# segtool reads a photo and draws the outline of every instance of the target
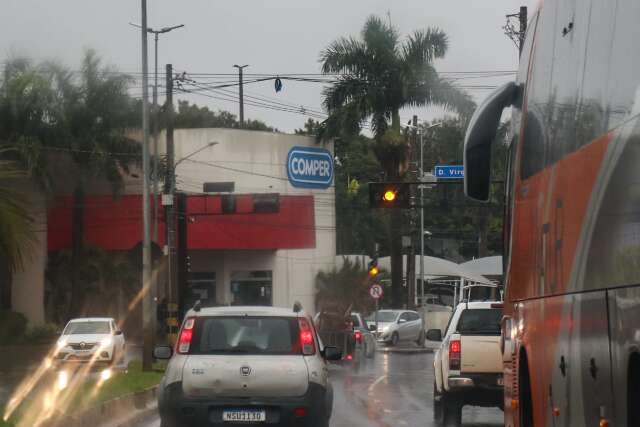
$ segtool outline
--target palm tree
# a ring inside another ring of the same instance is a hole
[[[467,116],[474,110],[474,104],[469,96],[455,87],[452,83],[440,77],[433,65],[433,60],[444,56],[448,47],[447,35],[441,30],[436,28],[415,31],[402,42],[398,30],[375,16],[370,16],[361,31],[361,38],[342,37],[330,44],[321,54],[322,72],[326,74],[338,73],[337,82],[324,90],[324,106],[330,115],[324,123],[321,137],[325,138],[356,133],[369,121],[374,137],[374,151],[384,170],[386,180],[393,181],[402,180],[408,169],[409,146],[406,137],[401,134],[400,110],[405,107],[415,107],[437,105]],[[392,299],[394,306],[400,306],[402,295],[402,251],[400,239],[402,223],[401,211],[393,211],[390,223],[390,237],[392,284]]]
[[[130,125],[131,99],[127,93],[130,77],[103,65],[94,51],[88,50],[84,57],[78,83],[72,73],[52,63],[48,66],[54,78],[54,85],[60,94],[59,131],[54,143],[59,149],[68,152],[75,166],[73,179],[74,183],[72,219],[72,257],[76,265],[82,252],[84,241],[84,214],[86,187],[91,179],[99,178],[106,179],[111,185],[115,196],[123,189],[123,176],[129,173],[129,167],[140,160],[140,145],[125,135]],[[71,310],[76,311],[81,310],[82,296],[80,289],[79,278],[75,274],[72,278],[72,287]]]
[[[347,315],[352,311],[358,311],[366,313],[370,312],[373,307],[372,299],[368,295],[368,288],[369,280],[367,272],[361,264],[345,258],[343,266],[340,270],[335,269],[327,272],[321,271],[317,274],[315,281],[316,290],[315,301],[316,309],[319,313],[325,311]]]

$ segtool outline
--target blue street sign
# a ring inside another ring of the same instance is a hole
[[[460,165],[437,165],[434,172],[437,179],[464,179],[464,166]]]
[[[307,147],[298,147],[291,148],[288,154],[287,165],[287,174],[290,182],[294,187],[303,188],[311,188],[322,189],[327,188],[332,184],[334,174],[333,157],[329,151],[321,148]]]

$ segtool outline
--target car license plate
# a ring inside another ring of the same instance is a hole
[[[237,410],[224,410],[222,418],[225,422],[266,422],[266,410],[239,409]]]
[[[499,377],[497,380],[497,385],[499,386],[503,386],[504,380],[503,382],[503,377]]]

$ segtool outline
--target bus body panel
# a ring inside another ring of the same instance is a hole
[[[638,53],[640,2],[633,0],[545,0],[531,19],[517,80],[524,88],[522,109],[513,108],[511,155],[508,169],[505,226],[506,293],[504,314],[512,329],[504,332],[513,338],[513,354],[504,356],[505,406],[505,426],[519,426],[522,391],[520,385],[523,369],[529,370],[535,426],[597,425],[604,418],[613,426],[627,426],[628,404],[629,364],[640,359],[640,226],[640,58]]]

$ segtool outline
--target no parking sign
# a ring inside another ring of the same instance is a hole
[[[383,295],[383,289],[381,285],[379,284],[373,284],[369,289],[369,293],[371,297],[377,300],[381,298]]]

